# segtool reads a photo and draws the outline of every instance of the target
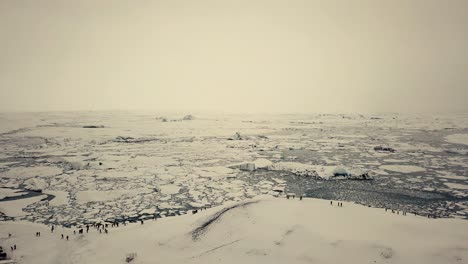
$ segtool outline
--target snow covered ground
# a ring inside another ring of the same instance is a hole
[[[143,224],[136,223],[118,227],[110,227],[108,234],[100,233],[93,226],[88,233],[73,235],[73,229],[58,227],[52,234],[49,227],[28,222],[8,222],[0,223],[0,243],[10,255],[10,246],[17,244],[17,250],[13,252],[13,259],[19,263],[49,264],[94,263],[125,263],[125,258],[131,254],[136,256],[131,263],[354,263],[411,263],[415,264],[468,263],[468,222],[464,220],[450,219],[429,219],[424,217],[387,211],[344,202],[342,207],[337,207],[337,200],[331,206],[329,201],[313,199],[291,199],[267,197],[264,196],[201,211],[197,214],[147,221]],[[69,241],[61,238],[61,234],[70,237]],[[35,232],[41,232],[41,237],[35,237]],[[9,239],[8,233],[13,234]]]

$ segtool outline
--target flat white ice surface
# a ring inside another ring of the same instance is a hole
[[[48,177],[58,175],[62,173],[62,169],[56,167],[44,166],[36,166],[32,167],[15,167],[8,170],[0,173],[0,177],[9,178],[22,178],[43,177]]]
[[[449,187],[454,189],[467,190],[468,190],[468,185],[466,184],[455,183],[451,183],[445,182],[444,184]]]
[[[89,234],[73,235],[73,230],[59,227],[54,233],[50,233],[49,227],[38,224],[23,222],[0,222],[0,243],[5,249],[16,243],[18,250],[12,254],[17,263],[51,264],[76,263],[100,264],[123,263],[127,254],[135,252],[137,256],[133,263],[261,263],[345,263],[349,264],[376,263],[405,263],[420,264],[465,263],[468,258],[468,221],[453,219],[429,219],[417,216],[396,214],[349,203],[344,203],[343,207],[331,206],[328,201],[308,199],[258,198],[259,202],[233,208],[222,214],[194,238],[192,233],[207,222],[223,209],[219,207],[202,211],[195,215],[188,215],[151,221],[146,221],[144,225],[133,224],[123,227],[109,229],[109,234],[100,234],[92,227]],[[69,235],[70,241],[60,239],[60,234]],[[34,233],[41,231],[41,238],[34,237]],[[235,205],[231,202],[225,208]],[[12,237],[8,238],[8,233],[13,233]]]
[[[441,171],[439,177],[443,178],[459,180],[468,180],[468,177],[466,176],[454,175],[454,174],[449,172]]]
[[[52,206],[67,205],[69,200],[68,194],[69,193],[64,191],[60,191],[44,190],[46,191],[42,191],[46,194],[54,195],[55,196],[50,202],[49,200],[49,205]]]
[[[21,190],[5,188],[0,188],[0,199],[3,199],[9,197],[13,197],[20,196],[27,193],[28,192],[21,192]]]
[[[171,184],[167,185],[164,185],[160,187],[161,192],[164,194],[170,195],[171,194],[177,194],[179,192],[180,188],[181,187]]]
[[[46,195],[41,195],[39,196],[15,200],[5,201],[4,201],[0,203],[0,212],[1,212],[7,216],[14,217],[22,216],[28,214],[22,210],[29,205],[39,201],[44,198],[46,198]]]
[[[446,138],[447,141],[452,143],[468,145],[468,134],[451,134],[453,135],[448,135]]]

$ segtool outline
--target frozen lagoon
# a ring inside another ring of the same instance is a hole
[[[165,113],[95,112],[4,114],[0,115],[0,188],[0,220],[25,220],[40,223],[70,226],[89,222],[112,221],[123,221],[180,215],[194,208],[221,205],[228,202],[244,200],[262,194],[272,194],[274,188],[284,186],[285,191],[317,198],[353,201],[367,205],[404,210],[435,217],[449,217],[468,218],[468,194],[467,185],[468,147],[462,140],[468,133],[468,116],[354,115],[325,114],[307,115],[219,115],[197,114],[191,119],[184,119],[182,114]],[[337,167],[368,172],[373,181],[340,180],[324,180],[319,177],[304,176],[297,172],[305,167],[308,174],[312,169],[325,178]],[[230,167],[234,164],[254,161],[258,159],[268,160],[275,164],[293,164],[293,169],[245,171]],[[375,146],[389,146],[397,152],[375,151]],[[39,185],[42,193],[30,192]]]

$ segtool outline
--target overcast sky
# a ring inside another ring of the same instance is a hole
[[[427,0],[341,0],[304,1],[292,0],[204,0],[130,1],[2,0],[0,4],[0,111],[98,110],[107,109],[222,110],[232,112],[437,112],[468,111],[468,0],[437,1]]]

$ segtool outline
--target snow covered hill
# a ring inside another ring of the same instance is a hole
[[[195,215],[191,214],[113,228],[109,228],[109,234],[100,233],[95,229],[91,228],[88,234],[74,235],[73,229],[57,228],[52,234],[47,226],[24,222],[4,222],[0,224],[0,244],[10,253],[10,246],[16,244],[18,249],[13,252],[13,258],[19,263],[49,264],[58,263],[125,263],[126,256],[132,253],[137,257],[130,263],[294,263],[468,263],[468,221],[453,219],[428,219],[420,216],[396,214],[385,210],[366,207],[345,202],[342,207],[338,207],[336,200],[331,206],[329,201],[312,199],[288,199],[263,196],[254,199],[201,211]],[[61,234],[70,236],[70,240],[61,239]],[[41,237],[35,237],[35,232],[41,232]]]

